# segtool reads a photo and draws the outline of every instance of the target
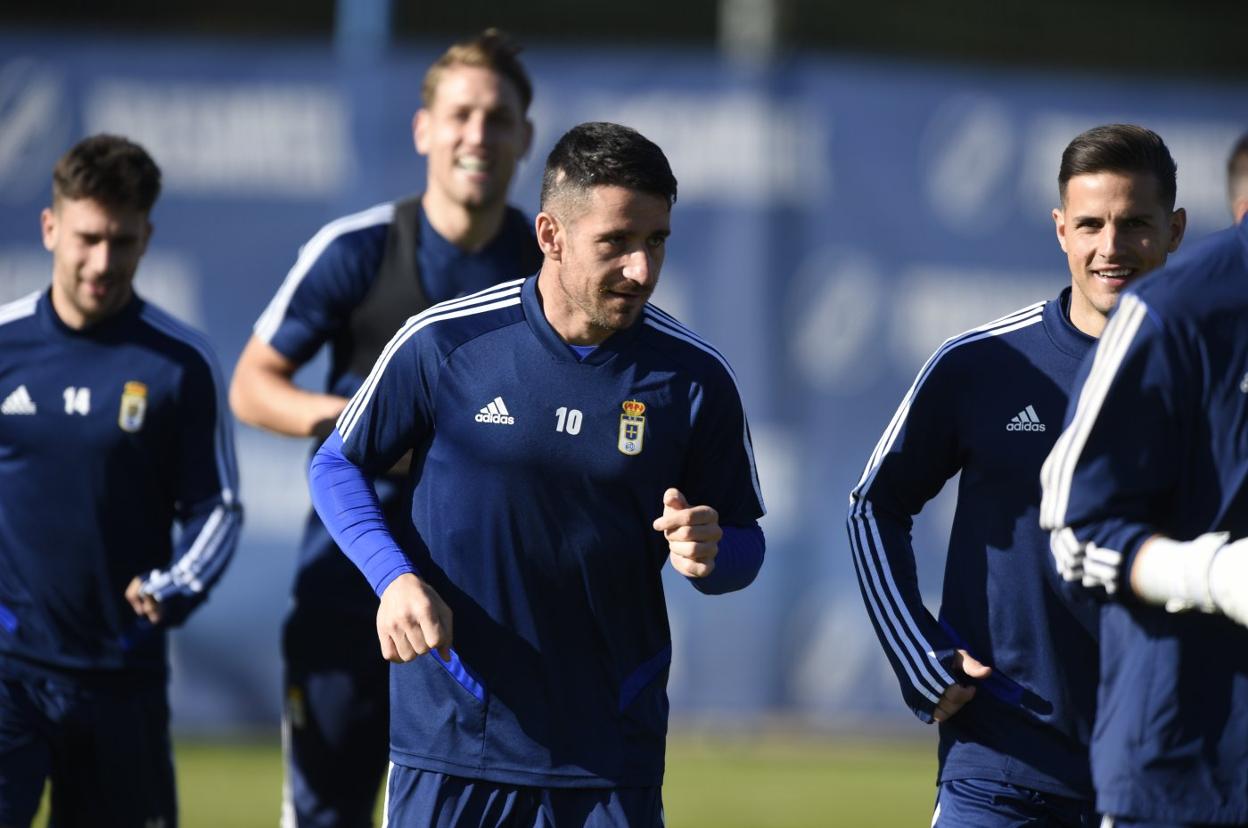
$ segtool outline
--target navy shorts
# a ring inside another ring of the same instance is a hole
[[[664,824],[660,787],[628,788],[542,788],[512,785],[465,778],[391,764],[387,785],[383,828],[557,828],[661,828]]]
[[[980,779],[962,779],[943,782],[938,787],[938,795],[931,825],[935,828],[946,826],[962,828],[1098,828],[1100,821],[1092,801],[1053,794],[994,780]]]
[[[286,782],[284,786],[283,825],[304,828],[338,828],[370,825],[388,761],[389,664],[380,654],[374,617],[326,608],[296,608],[284,624],[285,695],[282,724]]]
[[[0,825],[29,825],[35,816],[46,780],[51,780],[51,824],[67,826],[111,825],[176,827],[177,821],[175,783],[169,729],[169,714],[164,684],[101,689],[62,679],[0,676]]]

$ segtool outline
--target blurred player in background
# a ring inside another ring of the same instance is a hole
[[[536,233],[545,257],[540,274],[435,307],[410,321],[391,343],[313,461],[313,504],[380,597],[376,634],[392,666],[391,759],[386,805],[391,824],[430,826],[520,825],[661,826],[661,788],[668,711],[666,681],[672,653],[661,575],[665,559],[706,594],[741,589],[753,580],[762,562],[761,498],[745,416],[732,373],[720,353],[647,300],[659,280],[677,184],[662,150],[633,130],[614,124],[582,124],[561,137],[547,160]],[[367,481],[413,451],[410,517],[387,528]]]
[[[51,288],[0,307],[0,662],[0,826],[26,826],[33,820],[47,778],[51,780],[51,824],[62,826],[176,826],[177,819],[167,697],[166,630],[183,622],[221,575],[235,548],[241,521],[231,423],[216,360],[202,335],[136,296],[131,284],[152,232],[148,216],[160,190],[160,171],[144,149],[118,136],[98,135],[82,140],[59,160],[53,171],[52,205],[41,213],[44,246],[53,254]]]
[[[514,47],[502,33],[492,30],[451,46],[425,74],[421,107],[413,119],[414,144],[427,163],[427,184],[423,195],[382,205],[331,222],[310,239],[259,321],[236,367],[231,392],[232,407],[241,421],[282,434],[323,439],[389,340],[407,318],[437,302],[479,290],[509,277],[536,272],[542,260],[528,219],[505,201],[518,162],[529,149],[533,130],[526,116],[533,94],[530,81]],[[368,825],[386,764],[388,712],[387,664],[375,652],[377,598],[312,513],[305,530],[294,587],[294,601],[282,635],[286,694],[283,723],[286,772],[282,822],[299,828]],[[307,392],[293,384],[294,373],[326,343],[331,349],[326,393]],[[409,505],[399,500],[400,469],[382,470],[376,482],[388,520],[402,520]]]
[[[1238,225],[1248,213],[1248,132],[1239,138],[1228,159],[1228,200],[1234,224]]]
[[[1092,761],[1098,808],[1106,814],[1105,826],[1136,828],[1248,824],[1248,623],[1248,224],[1241,223],[1201,241],[1180,260],[1131,289],[1122,300],[1092,358],[1084,363],[1067,416],[1069,423],[1043,466],[1041,522],[1052,533],[1052,553],[1064,578],[1109,602],[1102,610],[1100,691]]]
[[[1163,263],[1182,241],[1185,211],[1174,209],[1176,167],[1163,141],[1148,129],[1110,124],[1078,135],[1063,152],[1058,180],[1061,206],[1053,211],[1058,241],[1068,260],[1071,282],[1055,299],[1040,302],[946,341],[924,366],[873,453],[850,499],[849,535],[860,586],[875,629],[898,676],[906,702],[921,720],[939,722],[939,790],[933,826],[1092,825],[1095,817],[1087,751],[1093,719],[1097,671],[1096,606],[1063,604],[1045,533],[1038,528],[1039,469],[1055,439],[1081,359],[1091,349],[1125,286]],[[958,504],[947,555],[940,615],[934,619],[921,602],[910,532],[913,516],[959,471]]]

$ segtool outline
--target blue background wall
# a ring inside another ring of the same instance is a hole
[[[544,155],[563,130],[586,119],[632,124],[666,149],[681,185],[658,302],[723,348],[742,382],[768,504],[768,561],[757,583],[744,593],[710,600],[669,578],[676,656],[670,689],[677,718],[752,723],[781,712],[828,724],[904,721],[907,717],[858,597],[843,526],[846,498],[879,434],[923,360],[943,338],[1058,291],[1069,279],[1052,227],[1058,159],[1069,138],[1093,124],[1127,120],[1153,127],[1167,140],[1179,164],[1179,203],[1189,208],[1189,239],[1227,224],[1223,179],[1226,152],[1248,123],[1248,86],[1039,72],[1014,72],[850,59],[796,58],[763,70],[730,65],[710,52],[538,50],[525,53],[536,85],[534,153],[519,172],[512,199],[532,214]],[[342,63],[322,48],[263,41],[101,40],[0,34],[0,302],[47,285],[51,267],[38,237],[38,211],[46,204],[50,167],[71,143],[90,131],[119,131],[145,144],[165,170],[165,192],[153,215],[157,233],[139,274],[139,291],[208,332],[227,372],[300,246],[323,222],[423,187],[423,166],[411,147],[410,121],[434,46]],[[199,730],[274,724],[278,715],[278,634],[307,500],[302,476],[308,445],[239,427],[238,437],[248,524],[236,559],[208,605],[175,638],[173,696],[178,725]],[[942,494],[915,526],[921,581],[937,594],[952,503]],[[325,366],[318,360],[300,375],[303,382],[318,385]]]

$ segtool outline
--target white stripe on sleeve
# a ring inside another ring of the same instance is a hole
[[[369,403],[380,379],[395,353],[408,339],[428,325],[440,321],[479,314],[514,306],[521,303],[520,292],[524,278],[500,284],[486,290],[462,298],[440,303],[410,318],[385,347],[364,382],[349,402],[337,421],[336,428],[345,443]]]
[[[1089,374],[1079,394],[1073,418],[1061,435],[1043,464],[1041,472],[1042,492],[1040,519],[1042,527],[1052,530],[1064,526],[1075,469],[1115,377],[1149,309],[1135,294],[1126,294],[1121,299],[1117,311],[1110,320],[1097,346]]]

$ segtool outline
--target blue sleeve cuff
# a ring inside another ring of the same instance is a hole
[[[705,594],[716,595],[740,590],[752,583],[761,568],[765,552],[765,540],[763,531],[756,523],[746,527],[722,526],[723,537],[719,541],[714,570],[706,577],[689,579],[696,589]]]
[[[380,596],[394,579],[405,573],[416,573],[415,568],[398,545],[386,524],[377,494],[364,472],[343,454],[341,437],[335,429],[314,456],[309,469],[309,481],[313,506],[338,546],[364,575],[376,594]]]

